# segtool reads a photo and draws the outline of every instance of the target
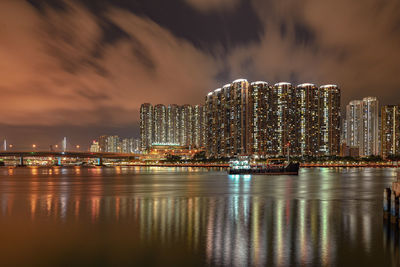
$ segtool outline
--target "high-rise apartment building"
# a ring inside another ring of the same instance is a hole
[[[107,137],[109,136],[103,135],[99,137],[99,152],[107,152]]]
[[[319,147],[319,151],[320,155],[340,155],[340,108],[341,94],[340,90],[337,85],[324,85],[319,87],[319,124],[320,130]]]
[[[123,153],[134,153],[134,138],[125,138],[121,139],[119,147],[120,147],[120,152]]]
[[[192,124],[193,121],[192,116],[193,110],[192,106],[188,105],[184,105],[180,107],[180,109],[179,132],[179,142],[181,145],[188,146],[192,146],[193,142],[192,137],[193,137],[192,132],[193,129]]]
[[[393,155],[400,155],[400,105],[388,105],[382,107],[381,112],[381,154],[383,158]]]
[[[249,155],[270,156],[285,155],[289,150],[292,155],[338,155],[340,148],[340,89],[334,85],[323,86],[319,88],[312,84],[302,84],[294,88],[290,83],[280,82],[271,87],[267,82],[256,82],[249,84],[244,78],[233,82],[211,92],[206,97],[205,112],[206,125],[205,129],[206,137],[206,152],[209,157],[228,157],[238,155]]]
[[[238,155],[247,154],[247,144],[249,143],[249,139],[247,133],[249,132],[248,113],[248,96],[249,84],[247,80],[243,79],[237,79],[231,84],[227,98],[229,104],[231,108],[230,112],[231,116],[229,123],[230,136],[231,142],[226,146],[228,150],[230,155]]]
[[[209,93],[206,98],[206,147],[207,155],[211,157],[221,157],[247,154],[249,147],[250,137],[249,133],[250,129],[248,111],[249,84],[247,80],[243,79],[237,79],[232,84],[228,84]]]
[[[362,101],[358,100],[354,100],[349,102],[349,103],[346,107],[347,134],[346,143],[349,147],[358,147],[358,149],[361,145],[362,131]]]
[[[167,106],[160,104],[157,105],[153,108],[151,104],[142,104],[141,109],[140,124],[142,150],[148,149],[155,143],[162,144],[166,143],[175,144],[192,148],[202,148],[205,144],[205,111],[204,106],[200,105],[193,106],[189,105],[180,106],[173,104]]]
[[[104,152],[119,153],[121,152],[120,142],[120,138],[118,136],[114,135],[115,136],[107,136],[107,142],[106,151]]]
[[[133,143],[133,147],[132,149],[133,153],[139,153],[141,150],[141,142],[140,138],[135,138],[137,139],[134,139]]]
[[[376,97],[366,97],[362,100],[354,100],[349,103],[346,108],[347,128],[347,135],[346,142],[349,147],[359,147],[359,156],[379,155],[379,104]]]
[[[204,106],[200,105],[195,105],[192,110],[192,143],[193,147],[198,148],[203,147],[204,145],[204,116]]]
[[[179,142],[179,129],[180,111],[179,106],[175,104],[170,104],[172,105],[168,105],[167,110],[166,128],[167,136],[167,142],[169,143],[173,143],[178,144]]]
[[[166,133],[167,126],[166,122],[167,118],[167,111],[165,105],[159,104],[154,107],[154,141],[152,142],[159,143],[166,143],[167,141],[167,131]]]
[[[272,127],[269,127],[268,120],[271,115],[268,111],[269,111],[269,106],[271,99],[271,94],[272,90],[267,82],[262,81],[258,81],[250,84],[249,91],[248,115],[248,119],[249,127],[248,136],[249,140],[248,145],[248,153],[257,155],[264,156],[269,153],[268,147],[269,136],[273,135]]]
[[[154,110],[152,105],[148,103],[146,103],[141,105],[140,112],[140,126],[141,146],[142,150],[148,150],[151,146],[153,142],[153,138],[154,116]]]
[[[296,128],[296,133],[294,145],[297,145],[298,149],[295,154],[302,155],[307,155],[314,156],[319,154],[319,135],[320,131],[319,124],[319,91],[316,85],[309,83],[304,83],[296,86],[295,99],[294,124]]]
[[[271,149],[272,155],[286,155],[289,148],[292,155],[297,146],[295,119],[296,112],[295,107],[295,95],[293,86],[289,83],[285,82],[275,83],[272,89],[272,98],[269,103],[270,103],[272,111],[272,117],[270,121],[271,125],[274,130],[273,134],[271,137]]]
[[[94,153],[100,152],[99,142],[98,142],[94,140],[90,146],[90,152],[96,152]]]
[[[362,131],[361,136],[362,134],[362,140],[360,148],[360,152],[362,156],[379,155],[379,105],[378,101],[376,97],[365,97],[362,102]]]

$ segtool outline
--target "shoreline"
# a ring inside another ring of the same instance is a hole
[[[178,168],[228,168],[230,164],[123,164],[119,165],[104,165],[100,166],[92,165],[72,165],[56,166],[58,165],[50,166],[0,166],[0,168],[102,168],[125,167],[148,167],[171,168],[171,167]],[[395,164],[312,164],[304,163],[300,164],[300,168],[399,168],[400,166]]]

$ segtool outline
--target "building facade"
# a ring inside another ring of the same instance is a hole
[[[347,131],[346,144],[351,147],[359,147],[359,156],[364,156],[379,155],[379,103],[376,97],[366,97],[361,100],[353,100],[347,105],[346,110]]]
[[[148,103],[145,103],[141,105],[140,112],[140,127],[141,145],[141,149],[144,150],[148,150],[151,146],[153,142],[153,138],[154,116],[154,110],[152,105]]]
[[[390,156],[396,155],[400,155],[400,105],[388,105],[382,107],[381,112],[381,154],[383,158]]]
[[[361,136],[362,134],[362,140],[360,148],[360,154],[363,156],[379,155],[379,103],[376,97],[365,97],[362,102],[362,131]]]
[[[346,144],[350,147],[359,147],[361,146],[362,130],[362,101],[358,100],[354,100],[349,102],[349,103],[346,107],[346,113],[347,131]]]
[[[341,92],[337,85],[324,85],[319,87],[319,126],[321,133],[320,132],[319,153],[321,155],[330,155],[328,156],[336,155],[340,155],[340,138],[341,134],[340,123]]]
[[[160,104],[153,106],[150,104],[142,104],[140,120],[141,138],[142,150],[150,151],[151,147],[156,144],[171,144],[193,148],[203,148],[205,144],[205,111],[204,106],[200,105],[190,106],[192,105],[187,105],[179,106],[175,104],[171,104],[167,106]]]
[[[295,120],[293,122],[296,128],[297,126],[295,140],[299,143],[294,142],[296,146],[297,144],[298,149],[295,154],[302,155],[306,155],[315,156],[319,154],[319,134],[320,130],[318,117],[319,119],[319,91],[317,86],[313,84],[309,83],[305,83],[297,86],[295,94]]]
[[[154,138],[153,142],[158,143],[166,143],[167,141],[167,111],[165,105],[159,104],[154,107]]]
[[[208,93],[205,100],[205,125],[206,141],[205,146],[208,157],[230,157],[240,155],[257,155],[261,157],[272,156],[282,156],[290,152],[291,155],[338,155],[340,151],[340,89],[335,85],[329,85],[318,87],[312,84],[304,84],[294,87],[289,83],[283,82],[271,86],[262,81],[249,84],[246,79],[240,79]]]

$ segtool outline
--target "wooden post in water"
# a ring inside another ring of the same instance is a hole
[[[397,221],[399,206],[399,199],[393,192],[391,195],[391,212],[391,221],[392,223],[396,223]]]
[[[383,194],[383,205],[384,215],[384,219],[388,219],[389,217],[390,210],[391,196],[391,189],[389,188],[385,188]]]

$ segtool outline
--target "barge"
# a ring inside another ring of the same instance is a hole
[[[275,175],[298,175],[300,164],[289,161],[285,163],[283,162],[279,164],[272,164],[272,161],[282,161],[282,159],[273,159],[267,160],[266,164],[251,165],[249,159],[242,158],[240,159],[231,160],[228,170],[227,169],[228,174],[234,174],[232,175],[243,174],[252,174]]]

